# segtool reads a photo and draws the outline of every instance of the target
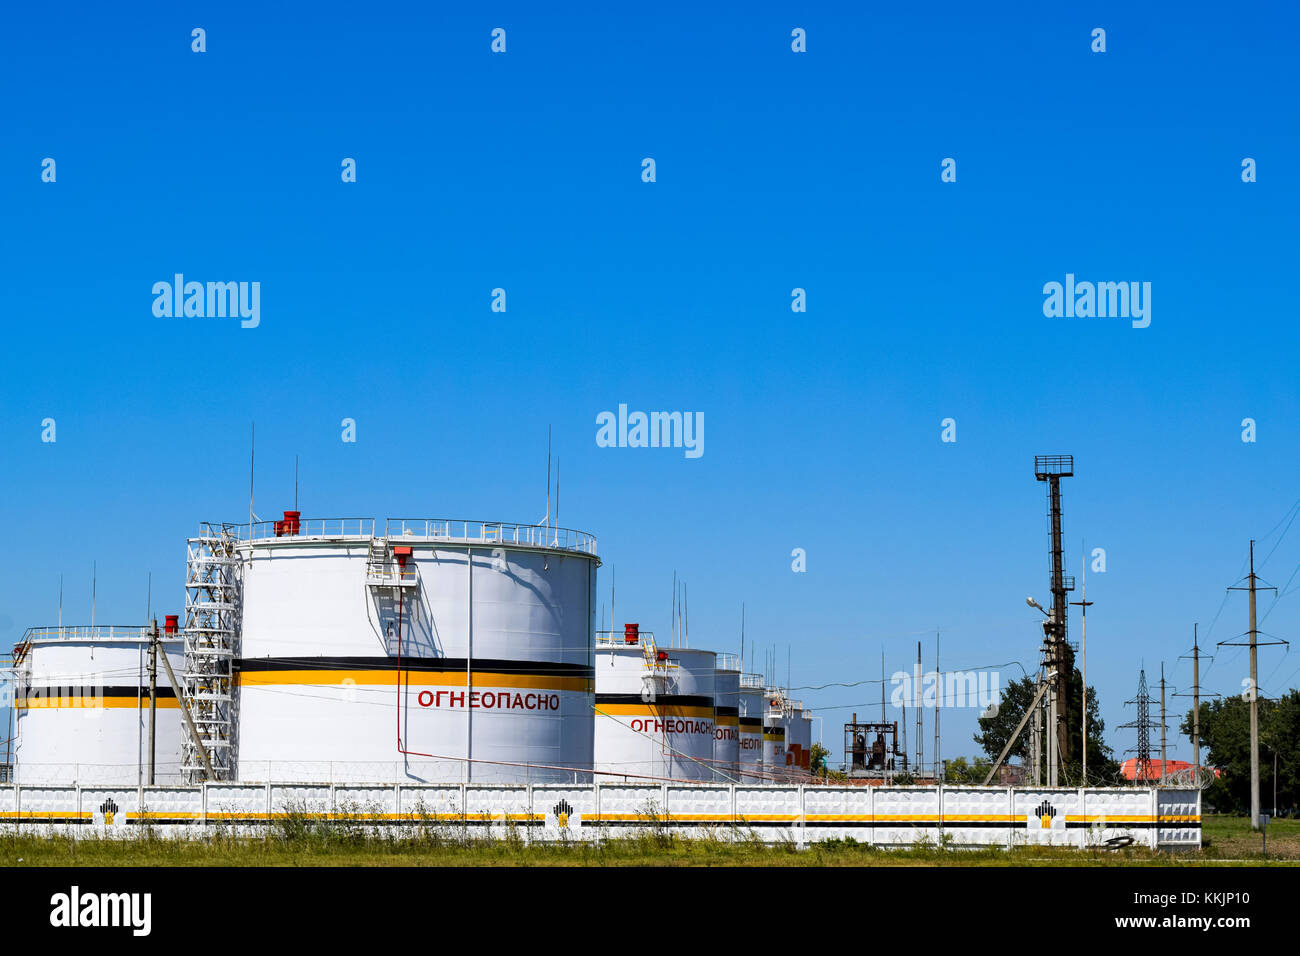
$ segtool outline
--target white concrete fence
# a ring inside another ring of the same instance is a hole
[[[151,831],[167,836],[205,836],[216,832],[255,833],[292,821],[328,823],[338,826],[437,828],[448,834],[502,838],[512,833],[531,841],[590,840],[644,834],[648,829],[724,839],[806,844],[839,838],[891,848],[926,843],[959,847],[1032,845],[1088,847],[1135,845],[1164,849],[1201,847],[1200,790],[1147,788],[1040,789],[993,787],[865,787],[616,783],[529,785],[288,784],[248,782],[156,787],[86,786],[0,786],[0,825],[4,830],[128,837]]]

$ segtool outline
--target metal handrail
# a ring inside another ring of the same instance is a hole
[[[136,642],[152,640],[152,626],[130,625],[94,625],[92,626],[60,626],[30,627],[25,630],[21,643],[32,641],[86,641],[91,640],[101,642],[126,641]],[[173,642],[181,640],[181,634],[168,635],[160,633],[160,639],[164,642]]]
[[[411,538],[428,540],[465,541],[488,544],[512,544],[596,554],[596,537],[587,532],[547,525],[525,524],[510,522],[457,519],[390,519],[385,520],[385,537],[390,540]]]
[[[740,659],[738,654],[724,653],[721,652],[716,654],[716,660],[715,669],[719,671],[740,671]]]
[[[653,643],[654,632],[643,629],[639,631],[637,644],[626,644],[624,636],[625,632],[621,630],[595,631],[595,641],[598,646],[639,647],[642,643],[640,638],[647,638]]]
[[[388,539],[406,539],[493,544],[508,544],[596,554],[596,537],[589,533],[557,526],[460,519],[390,519],[384,521],[384,537]],[[228,535],[240,542],[292,539],[373,539],[377,522],[372,518],[299,518],[292,534],[287,533],[281,519],[239,524],[204,522],[201,529],[205,535],[218,536]]]
[[[301,519],[297,523],[297,531],[291,536],[298,538],[372,538],[376,521],[372,518],[327,518]],[[287,537],[283,532],[276,534],[277,527],[283,527],[282,519],[276,519],[239,524],[204,522],[202,528],[207,533],[215,535],[229,535],[241,542]]]

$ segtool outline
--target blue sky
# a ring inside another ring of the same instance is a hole
[[[665,632],[673,571],[689,584],[692,644],[738,651],[741,602],[758,651],[772,646],[796,688],[877,678],[882,648],[892,669],[909,667],[916,640],[942,629],[944,668],[1035,660],[1038,630],[1026,593],[1048,601],[1046,502],[1031,470],[1035,453],[1074,453],[1077,475],[1065,483],[1067,570],[1078,575],[1082,545],[1107,549],[1107,573],[1090,575],[1090,671],[1109,729],[1129,719],[1140,665],[1186,690],[1192,622],[1211,644],[1245,630],[1245,598],[1223,596],[1242,571],[1249,537],[1268,534],[1296,502],[1300,414],[1295,387],[1295,8],[1263,3],[1246,19],[1207,5],[1135,12],[1123,4],[865,9],[858,5],[540,9],[505,3],[459,15],[422,5],[157,4],[125,21],[113,10],[14,9],[0,41],[0,206],[4,296],[0,413],[6,547],[0,550],[0,640],[55,619],[59,573],[65,576],[65,620],[88,619],[91,564],[98,562],[98,622],[140,620],[150,571],[156,611],[182,609],[185,540],[202,520],[241,520],[247,511],[248,426],[258,424],[258,513],[292,507],[294,455],[300,455],[306,516],[459,516],[532,522],[544,514],[546,427],[561,463],[561,522],[599,536],[603,598],[617,569],[619,617]],[[199,281],[260,281],[262,322],[153,316],[151,286],[179,272]],[[1043,316],[1043,285],[1070,272],[1082,279],[1152,283],[1152,322]],[[703,412],[706,451],[597,448],[595,416],[618,408]],[[796,691],[825,718],[820,733],[838,754],[841,722],[879,696],[874,686]],[[1283,523],[1262,546],[1264,576],[1281,587],[1300,562],[1300,534]],[[1272,648],[1260,657],[1265,694],[1295,686],[1300,660]],[[1208,690],[1239,692],[1245,654],[1226,649],[1204,675]],[[974,711],[943,716],[945,756],[973,753]],[[1295,634],[1300,597],[1283,597],[1263,627],[1284,639]],[[489,52],[492,28],[507,29],[507,53]],[[940,183],[942,158],[957,159],[957,183]],[[340,182],[342,158],[357,159],[358,182]],[[191,28],[207,30],[207,53],[191,52]],[[357,443],[340,441],[342,418],[357,420]],[[1241,182],[1242,158],[1257,160],[1258,182]],[[807,550],[807,572],[791,572],[791,549]],[[790,51],[793,28],[807,30],[807,53]],[[790,311],[793,288],[807,290],[807,313]],[[1094,27],[1107,30],[1106,53],[1089,50]],[[657,182],[641,182],[642,158],[655,158]],[[41,182],[43,158],[56,159],[57,182]],[[957,442],[939,441],[946,417],[957,420]],[[57,421],[57,442],[40,442],[45,417]],[[1257,442],[1241,441],[1244,417],[1257,420]],[[506,313],[489,309],[496,287],[507,291]]]

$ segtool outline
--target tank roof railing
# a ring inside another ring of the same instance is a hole
[[[638,633],[638,642],[630,644],[625,642],[625,630],[597,630],[594,635],[597,646],[618,646],[637,647],[641,646],[640,638],[648,638],[653,641],[655,632],[642,629]]]
[[[740,660],[739,655],[730,653],[718,652],[716,656],[716,670],[721,671],[740,671]]]
[[[81,626],[63,625],[57,626],[30,627],[25,630],[20,644],[30,642],[61,641],[133,642],[147,642],[152,639],[153,625],[85,625]],[[178,641],[182,639],[180,634],[163,634],[160,627],[160,639],[165,642]]]
[[[596,537],[590,533],[544,524],[540,525],[458,519],[390,519],[385,523],[385,536],[391,543],[394,539],[439,540],[493,544],[512,544],[531,547],[574,551],[596,555]]]
[[[760,690],[764,690],[764,680],[762,674],[742,673],[740,680],[740,686]]]
[[[387,540],[441,541],[490,545],[501,544],[570,551],[596,555],[596,537],[590,533],[544,524],[523,524],[510,522],[457,519],[389,519],[384,520],[383,535]],[[240,542],[293,539],[306,540],[374,539],[378,522],[372,518],[298,518],[293,534],[286,531],[284,520],[278,519],[239,524],[203,522],[200,533],[212,536],[230,535]]]
[[[288,537],[313,539],[370,538],[374,536],[375,520],[370,518],[299,519],[297,532],[291,536],[284,533],[282,519],[259,521],[247,524],[203,522],[201,526],[203,534],[216,536],[226,534],[230,535],[240,542],[245,542]]]

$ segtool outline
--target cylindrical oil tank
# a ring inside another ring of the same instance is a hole
[[[593,756],[595,540],[589,535],[552,527],[438,520],[389,520],[382,528],[370,519],[311,519],[294,516],[241,533],[242,612],[236,673],[238,777],[243,780],[491,782],[590,782]]]
[[[786,713],[784,697],[779,689],[768,688],[765,695],[763,769],[764,777],[770,781],[782,781],[788,778],[787,731],[789,721]]]
[[[808,748],[811,744],[810,738],[806,745],[803,736],[804,723],[802,719],[803,705],[801,701],[786,700],[784,710],[786,721],[786,774],[792,779],[803,777],[801,769],[804,765]]]
[[[15,777],[17,784],[145,785],[149,784],[149,663],[152,628],[97,625],[92,627],[50,627],[29,629],[14,650],[16,737],[14,753]],[[158,660],[154,709],[154,781],[159,784],[181,783],[182,720],[177,699],[162,664]],[[165,654],[179,680],[184,665],[183,643],[173,635],[159,641],[159,654]]]
[[[630,631],[614,639],[598,641],[596,651],[595,766],[601,780],[655,778],[708,782],[714,779],[715,686],[715,652],[694,649],[657,647],[651,633]]]
[[[741,774],[746,780],[762,782],[764,776],[763,771],[765,698],[762,676],[757,674],[742,674],[739,683],[739,757]]]
[[[725,782],[735,781],[739,769],[740,751],[739,720],[740,668],[738,655],[719,653],[717,657],[714,690],[715,715],[714,747],[715,777]]]
[[[813,773],[811,751],[813,743],[813,727],[814,715],[812,711],[805,709],[802,716],[803,730],[803,738],[806,744],[807,750],[807,758],[802,765],[804,770],[810,774]]]
[[[796,777],[802,778],[809,775],[811,763],[812,729],[812,715],[803,705],[802,701],[794,701],[791,708],[790,732],[794,743],[794,752],[791,758],[791,769]]]

